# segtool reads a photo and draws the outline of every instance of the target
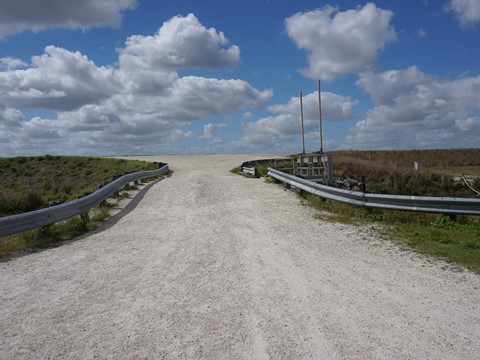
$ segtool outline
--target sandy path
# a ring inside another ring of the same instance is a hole
[[[480,352],[480,276],[467,272],[452,271],[444,263],[423,258],[376,238],[364,229],[322,222],[292,193],[276,186],[230,174],[227,170],[253,156],[224,156],[161,157],[156,160],[169,162],[175,172],[172,177],[150,187],[135,207],[113,225],[63,246],[0,263],[0,359],[361,359],[478,359]]]

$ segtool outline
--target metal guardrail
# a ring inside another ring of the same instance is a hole
[[[370,208],[377,208],[384,209],[449,214],[458,215],[462,214],[471,215],[480,215],[480,199],[472,198],[427,197],[421,196],[388,195],[367,193],[345,190],[319,184],[288,174],[272,168],[268,168],[268,175],[297,188],[327,199],[348,203],[354,205]]]
[[[250,174],[254,176],[255,176],[256,171],[255,167],[242,167],[242,172]]]
[[[16,215],[8,216],[0,218],[0,236],[5,236],[48,225],[68,219],[72,217],[86,213],[95,206],[101,203],[124,186],[129,183],[137,181],[141,179],[158,175],[169,169],[167,164],[158,169],[147,171],[141,171],[124,175],[96,191],[79,199],[71,201],[55,206]]]

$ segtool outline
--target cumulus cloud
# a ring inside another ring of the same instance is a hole
[[[137,0],[104,0],[100,1],[94,0],[68,1],[62,0],[2,0],[0,3],[0,38],[29,29],[35,32],[51,28],[67,28],[72,29],[76,28],[85,29],[103,26],[119,26],[122,18],[122,12],[127,9],[131,9],[135,7]]]
[[[9,71],[17,69],[17,68],[26,67],[27,65],[25,62],[20,59],[15,58],[11,57],[2,57],[4,58],[0,58],[0,71]]]
[[[206,29],[192,13],[184,17],[177,16],[165,22],[156,34],[152,36],[145,36],[137,35],[129,37],[126,42],[126,47],[120,51],[120,64],[122,68],[130,68],[165,69],[176,70],[186,68],[196,68],[209,69],[230,68],[240,62],[240,51],[238,46],[234,45],[227,47],[228,41],[223,32],[220,32],[213,28]]]
[[[472,147],[478,146],[478,139],[480,135],[480,100],[477,95],[480,91],[480,77],[468,77],[451,80],[444,80],[425,73],[413,66],[406,69],[398,70],[392,70],[377,74],[373,73],[366,73],[361,75],[357,83],[360,87],[370,93],[375,104],[374,108],[368,111],[365,119],[359,122],[352,128],[344,146],[350,148],[390,149],[395,148]]]
[[[113,69],[104,67],[98,67],[85,56],[78,52],[72,52],[49,45],[45,50],[45,54],[33,57],[31,66],[25,69],[9,70],[0,73],[0,101],[7,105],[19,108],[46,108],[54,110],[71,110],[86,104],[99,101],[108,97],[119,87],[119,83],[114,77]],[[27,65],[16,61],[9,61],[8,64],[21,65]]]
[[[16,128],[20,126],[21,126],[22,122],[24,119],[22,112],[16,109],[11,108],[7,107],[4,105],[0,104],[0,126],[4,128],[5,131],[9,128]]]
[[[160,29],[152,36],[133,35],[126,40],[125,47],[119,50],[119,69],[117,74],[128,92],[151,94],[167,91],[178,78],[177,70],[197,68],[213,70],[232,68],[240,62],[240,49],[235,45],[226,48],[228,41],[222,32],[212,28],[206,28],[192,13],[184,17],[176,16],[163,23]]]
[[[200,138],[207,139],[217,139],[221,138],[216,134],[216,129],[219,128],[223,128],[227,127],[227,123],[208,123],[203,126],[203,134]]]
[[[300,121],[300,112],[299,97],[292,97],[287,103],[270,106],[269,110],[274,115],[265,117],[253,122],[248,122],[243,124],[244,135],[237,141],[230,143],[230,147],[241,150],[247,149],[260,151],[271,149],[278,149],[285,151],[295,148],[293,144],[299,142],[299,136],[301,132]],[[359,102],[351,98],[328,92],[321,92],[322,108],[322,118],[327,121],[335,121],[351,119],[355,116],[353,112],[353,107]],[[305,132],[307,137],[317,137],[319,125],[318,102],[318,92],[314,92],[302,97],[304,116],[304,124]]]
[[[390,23],[393,16],[391,11],[378,8],[374,3],[368,3],[362,7],[342,12],[332,6],[327,6],[322,9],[295,14],[285,20],[285,27],[290,38],[294,41],[298,48],[307,50],[309,67],[301,70],[304,75],[315,79],[319,78],[328,80],[345,74],[358,73],[370,68],[375,64],[378,52],[384,48],[385,44],[396,39],[395,31]]]
[[[14,154],[21,148],[22,154],[35,153],[40,145],[45,151],[45,153],[51,153],[55,151],[56,143],[61,136],[60,131],[54,127],[50,121],[38,118],[34,118],[28,121],[20,111],[0,104],[0,139],[2,156],[10,154]]]
[[[56,148],[75,153],[82,152],[106,153],[157,152],[162,151],[162,142],[172,144],[194,137],[192,132],[183,128],[194,121],[211,116],[228,114],[261,106],[272,97],[272,90],[258,90],[245,81],[238,79],[220,79],[195,76],[179,76],[178,70],[193,67],[203,67],[211,70],[232,67],[240,60],[237,46],[223,47],[228,43],[223,33],[204,27],[193,14],[183,18],[177,16],[164,23],[154,36],[136,36],[128,38],[123,49],[119,50],[118,67],[98,66],[85,55],[53,46],[47,46],[44,54],[32,57],[31,63],[27,64],[12,58],[3,58],[0,74],[0,107],[3,121],[2,138],[6,138],[17,127],[15,136],[4,147],[15,153],[30,151],[18,145],[29,137],[29,146],[33,149],[35,144],[45,153],[45,142],[53,138],[59,138],[63,145]],[[20,111],[28,108],[40,108],[56,112],[56,117],[51,119],[25,119]],[[169,50],[173,51],[174,57],[164,56]],[[220,138],[211,137],[212,141],[220,142]]]
[[[233,79],[220,79],[206,78],[191,76],[186,76],[175,82],[168,100],[170,107],[175,108],[179,108],[185,104],[189,104],[182,109],[177,110],[189,118],[205,117],[218,114],[230,113],[239,108],[252,107],[258,107],[271,98],[273,92],[270,90],[259,91],[243,80]]]
[[[450,0],[444,7],[445,11],[454,13],[462,28],[468,28],[473,26],[480,21],[480,2],[476,0]]]

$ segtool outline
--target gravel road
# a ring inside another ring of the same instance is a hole
[[[174,176],[144,188],[125,209],[114,216],[99,230],[61,246],[0,263],[0,359],[480,359],[480,276],[401,249],[367,228],[325,222],[316,218],[313,210],[303,205],[296,195],[261,180],[249,179],[229,173],[229,169],[255,157],[250,155],[151,157],[146,159],[169,162]]]

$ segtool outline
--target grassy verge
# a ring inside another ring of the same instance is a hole
[[[62,222],[40,228],[9,236],[0,237],[0,261],[7,261],[12,254],[31,251],[48,247],[57,246],[64,241],[73,239],[90,231],[95,229],[104,221],[109,218],[111,209],[117,206],[119,201],[130,196],[129,191],[138,190],[136,185],[127,184],[120,193],[119,195],[111,198],[102,206],[97,206],[90,211],[88,219],[77,216]],[[165,176],[168,176],[173,172],[169,171],[166,174],[160,175],[143,179],[142,182],[147,183],[157,180]]]
[[[91,211],[89,220],[83,219],[79,216],[74,217],[66,221],[48,226],[0,238],[0,261],[4,261],[8,260],[11,254],[51,247],[56,245],[63,241],[72,239],[96,228],[99,224],[110,216],[110,210],[115,204],[109,203],[110,205],[102,207],[98,206]]]
[[[458,178],[458,174],[465,174],[474,188],[480,188],[480,149],[447,149],[443,150],[379,151],[333,151],[333,169],[334,181],[347,178],[357,180],[364,176],[367,184],[367,191],[376,193],[408,195],[463,197],[474,196],[473,192]],[[354,224],[378,223],[389,238],[420,253],[440,257],[480,273],[480,216],[459,216],[455,222],[442,215],[380,210],[370,210],[341,203],[323,200],[310,194],[303,194],[310,204],[321,211],[318,216],[330,221]],[[258,176],[266,176],[268,167],[275,167],[273,162],[266,164],[252,161],[250,166],[255,166]],[[292,161],[276,163],[277,168],[292,168]],[[421,163],[421,170],[414,170],[414,162]],[[277,183],[275,179],[267,177],[265,181]],[[241,169],[236,168],[234,172],[240,173]]]
[[[310,194],[302,194],[311,206],[321,211],[318,216],[326,220],[352,224],[368,224],[375,223],[379,225],[390,239],[398,243],[409,247],[420,253],[441,258],[452,263],[463,266],[475,272],[480,273],[480,216],[458,216],[455,222],[443,215],[415,213],[398,211],[370,210],[345,204],[325,200]]]
[[[142,161],[106,158],[70,156],[38,156],[7,158],[0,158],[0,216],[6,216],[36,210],[50,203],[60,203],[78,198],[95,191],[103,184],[111,182],[113,177],[142,170],[152,170],[156,168],[155,164]]]
[[[45,199],[57,199],[62,202],[79,196],[75,195],[89,193],[97,189],[100,183],[111,181],[112,177],[135,171],[156,169],[155,165],[147,162],[118,159],[112,159],[77,157],[46,156],[44,157],[27,157],[4,159],[0,159],[0,172],[2,176],[0,183],[0,215],[9,215],[36,209],[45,205]],[[138,189],[136,185],[126,184],[119,196],[110,198],[104,206],[98,206],[91,210],[88,219],[82,219],[79,215],[66,221],[41,228],[10,236],[0,237],[0,261],[7,261],[11,254],[49,247],[56,246],[63,241],[73,239],[97,227],[110,216],[110,210],[117,205],[120,200],[129,196],[128,191]],[[147,183],[171,174],[170,170],[165,174],[144,179],[141,181]],[[54,180],[55,187],[44,186]],[[56,191],[55,189],[68,189],[69,193]],[[33,198],[30,194],[36,194]]]

